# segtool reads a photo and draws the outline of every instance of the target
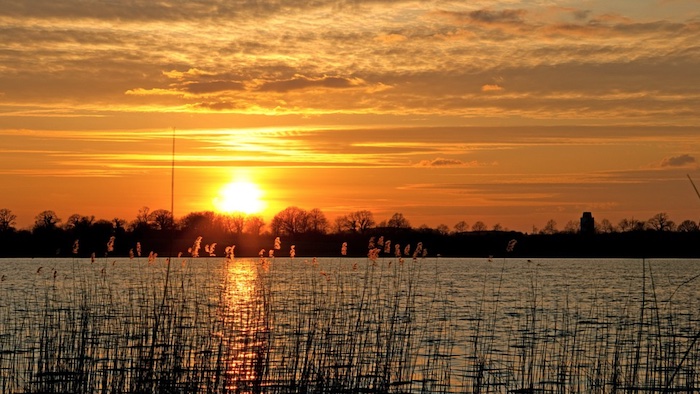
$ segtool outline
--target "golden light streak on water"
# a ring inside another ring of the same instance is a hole
[[[263,379],[263,367],[266,362],[268,344],[267,335],[269,331],[267,322],[266,303],[263,299],[264,295],[264,290],[261,285],[261,273],[265,271],[265,266],[252,260],[236,260],[228,263],[225,273],[222,295],[222,316],[223,328],[221,333],[223,345],[226,349],[224,357],[226,384],[231,390],[241,390],[245,391],[262,383]]]

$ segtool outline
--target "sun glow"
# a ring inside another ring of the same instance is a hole
[[[263,193],[257,185],[249,181],[234,181],[223,186],[219,191],[218,196],[213,199],[213,203],[216,210],[223,213],[241,212],[247,214],[252,214],[261,212],[266,207],[262,199]]]

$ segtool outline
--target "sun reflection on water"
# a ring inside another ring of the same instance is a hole
[[[264,379],[264,369],[267,361],[268,345],[268,315],[266,311],[265,290],[261,282],[266,268],[252,261],[237,261],[227,263],[221,296],[222,329],[220,333],[222,346],[226,350],[222,353],[226,380],[226,386],[230,389],[245,392],[259,388]]]

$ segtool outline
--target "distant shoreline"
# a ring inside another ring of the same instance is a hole
[[[700,258],[700,232],[676,232],[640,231],[585,234],[576,233],[528,234],[511,231],[490,231],[441,234],[436,232],[411,229],[398,229],[376,228],[363,233],[333,234],[301,234],[280,237],[281,247],[273,252],[276,257],[289,257],[290,246],[295,244],[296,258],[327,257],[341,257],[341,245],[347,241],[347,257],[367,257],[370,239],[392,241],[388,252],[379,245],[373,245],[380,249],[379,257],[395,256],[395,245],[400,245],[402,257],[411,258],[419,241],[427,251],[426,257],[502,258],[507,257],[532,258]],[[79,239],[79,248],[75,254],[72,249],[75,240],[61,233],[54,237],[40,237],[29,232],[14,232],[0,235],[0,257],[90,257],[93,253],[97,257],[128,257],[131,252],[136,257],[135,247],[138,242],[143,248],[141,256],[147,256],[151,252],[165,257],[172,250],[174,255],[191,256],[190,250],[197,236],[189,232],[176,232],[172,234],[160,232],[137,234],[126,232],[115,235],[114,251],[107,252],[108,235],[90,234]],[[202,233],[200,256],[210,255],[203,249],[215,243],[214,256],[224,256],[225,247],[235,245],[234,255],[240,257],[258,257],[262,249],[267,258],[276,237],[267,234],[256,236],[245,234],[210,234]],[[511,252],[505,251],[510,240],[518,241]],[[408,254],[404,249],[409,244]]]

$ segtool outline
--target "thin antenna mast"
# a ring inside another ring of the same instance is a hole
[[[172,130],[172,142],[171,165],[171,194],[170,209],[174,225],[174,198],[175,176],[175,148],[176,134],[176,130],[174,127]],[[172,241],[171,243],[171,257],[172,255]]]
[[[162,305],[164,306],[166,300],[169,281],[169,277],[174,246],[174,235],[175,231],[174,224],[174,198],[175,176],[175,151],[176,129],[172,127],[172,141],[171,164],[171,191],[170,210],[172,222],[170,232],[170,240],[169,255],[167,259],[167,264]]]
[[[694,183],[692,179],[689,174],[686,174],[698,197],[699,199],[700,197],[700,192]]]

